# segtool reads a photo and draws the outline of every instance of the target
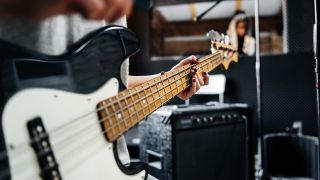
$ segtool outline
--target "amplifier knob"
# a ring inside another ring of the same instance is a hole
[[[209,119],[211,121],[215,120],[214,119],[214,117],[210,116]]]
[[[225,120],[226,119],[226,115],[221,115],[221,120]]]
[[[200,118],[196,118],[196,122],[199,123],[201,123],[201,119]]]
[[[236,119],[240,117],[239,116],[238,114],[233,114],[232,117]]]
[[[208,122],[208,119],[206,117],[203,117],[203,122],[206,122],[204,123]]]

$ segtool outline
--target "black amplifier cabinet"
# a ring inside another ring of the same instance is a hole
[[[139,127],[141,140],[141,159],[148,162],[151,167],[151,172],[161,180],[226,180],[244,180],[253,179],[253,158],[250,135],[251,133],[251,112],[247,106],[243,104],[225,104],[212,106],[200,105],[196,105],[180,108],[174,106],[164,107],[153,114]],[[157,161],[160,162],[157,166]],[[156,171],[157,167],[159,171]]]

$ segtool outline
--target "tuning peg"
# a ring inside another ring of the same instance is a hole
[[[215,43],[221,39],[221,37],[219,33],[213,30],[210,30],[206,35],[211,41],[211,47],[210,49],[212,54],[214,54],[216,52]]]
[[[205,35],[212,41],[217,41],[221,39],[221,37],[219,33],[213,30],[211,30]]]
[[[224,42],[226,45],[230,45],[230,38],[227,34],[224,38]]]
[[[221,37],[220,41],[223,45],[224,43],[225,36],[222,32],[220,36]]]

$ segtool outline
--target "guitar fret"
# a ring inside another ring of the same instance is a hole
[[[123,106],[122,102],[121,104],[122,100],[119,101],[118,99],[117,104],[118,103],[120,107],[120,111],[117,115],[118,122],[120,121],[119,125],[120,127],[121,128],[121,125],[125,126],[123,127],[124,131],[128,128],[126,127],[130,127],[125,123],[127,122],[123,120],[124,118],[123,119],[124,115],[124,111],[123,113],[124,110],[123,110],[125,106],[125,103]],[[119,98],[115,98],[117,99]],[[123,129],[121,129],[119,129],[121,130]]]
[[[115,108],[115,112],[114,117],[116,121],[116,127],[118,128],[119,132],[121,132],[121,128],[119,119],[121,118],[121,113],[120,115],[121,111],[121,108],[119,102],[117,102],[117,98],[115,96],[113,99],[114,104],[113,102],[113,104]],[[120,112],[120,113],[118,112],[119,110]]]
[[[170,93],[172,94],[172,98],[173,97],[179,93],[173,91],[176,91],[176,85],[174,77],[172,80],[173,80],[170,84],[170,86],[169,84],[171,91],[170,89]]]
[[[172,97],[176,95],[172,92],[176,89],[171,89],[169,93],[173,96]]]
[[[147,111],[146,114],[150,113],[151,112],[148,105],[148,98],[147,100],[148,96],[146,92],[146,89],[143,89],[144,97],[144,99],[142,101],[144,105],[143,109],[144,107],[144,110],[146,106],[148,110],[149,111],[145,110]]]
[[[154,111],[155,109],[155,108],[152,104],[154,103],[152,103],[154,99],[152,95],[150,82],[147,82],[148,88],[146,88],[145,92],[147,96],[146,100],[147,99],[148,108],[150,113]]]
[[[153,101],[152,105],[153,103],[156,108],[156,102],[155,104],[156,97],[154,96],[156,96],[154,91],[152,90],[154,90],[154,86],[152,85],[150,88],[152,99],[153,97]]]
[[[160,107],[160,105],[158,105],[157,106],[157,102],[159,102],[159,104],[161,104],[159,99],[160,97],[158,89],[156,85],[153,85],[151,91],[152,91],[152,95],[155,100],[154,103],[156,107]]]
[[[139,119],[141,119],[139,118],[143,116],[144,117],[145,116],[143,108],[143,105],[141,99],[141,94],[139,91],[138,95],[139,99],[137,101],[139,102],[137,104],[141,105],[140,106],[139,114],[138,115]]]
[[[106,125],[105,125],[107,129],[112,127],[112,122],[111,122],[109,117],[108,116],[109,112],[108,114],[108,110],[106,106],[105,108],[106,104],[106,103],[105,101],[101,102],[102,106],[102,109],[98,112],[100,112],[100,118],[103,119],[106,117],[108,118],[101,123],[106,123]],[[106,132],[108,137],[110,137],[114,135],[114,133],[113,129],[110,131],[108,131]],[[105,121],[107,122],[104,122]]]
[[[166,102],[165,95],[165,91],[164,86],[165,88],[162,77],[160,77],[161,81],[161,84],[162,86],[160,91],[161,103],[163,106]],[[162,91],[162,95],[161,93]],[[165,101],[162,101],[163,100]]]
[[[129,107],[129,112],[131,117],[132,115],[133,121],[132,123],[134,124],[135,123],[135,119],[137,119],[135,112],[137,112],[135,107],[133,95],[132,97],[132,92],[133,91],[129,90],[130,95],[129,99],[130,97],[131,103],[129,104],[133,104]]]
[[[125,107],[128,107],[124,109],[124,117],[129,117],[130,122],[129,120],[128,122],[129,124],[129,128],[130,127],[133,125],[132,120],[131,118],[129,109],[128,104],[127,98],[124,98],[124,100],[127,106]]]
[[[170,85],[169,85],[164,88],[164,89],[166,96],[167,102],[170,98],[171,100],[172,94],[170,92],[171,90]],[[169,93],[170,93],[170,94],[169,95]]]
[[[136,106],[137,118],[137,122],[143,115],[144,117],[142,106],[140,99],[140,97],[139,92],[136,92],[135,99],[134,98],[134,103]],[[137,86],[136,89],[137,91]]]
[[[148,114],[149,112],[146,107],[147,107],[147,103],[145,98],[145,96],[141,102],[142,102],[142,109],[145,114]]]
[[[182,85],[185,83],[183,81],[184,75],[181,74],[183,73],[179,73],[178,88],[177,86],[178,92],[181,92],[183,89]]]

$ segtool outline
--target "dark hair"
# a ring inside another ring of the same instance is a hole
[[[235,16],[239,14],[243,14],[246,15],[246,12],[243,10],[237,10],[234,14],[233,16]]]
[[[246,14],[244,10],[237,10],[233,16],[233,18],[238,15],[241,14],[242,14],[246,17],[243,19],[237,20],[235,24],[236,28],[240,22],[244,22],[248,25],[246,27],[246,31],[248,34],[249,26],[249,19]]]

